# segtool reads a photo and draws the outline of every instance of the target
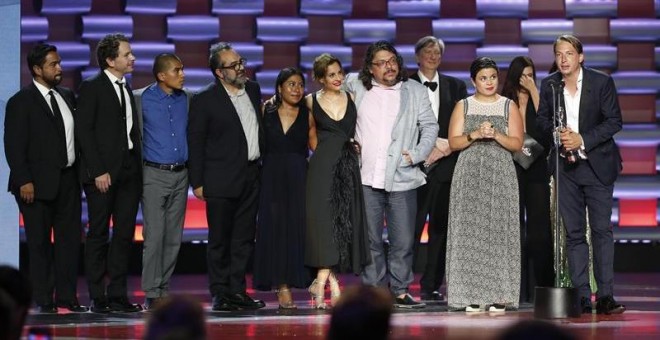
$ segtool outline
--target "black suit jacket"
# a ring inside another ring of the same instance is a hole
[[[208,197],[238,197],[241,193],[245,184],[245,175],[248,164],[248,156],[247,141],[237,112],[227,92],[218,79],[213,83],[209,84],[192,97],[190,105],[188,131],[189,163],[189,180],[194,189],[203,186],[203,194]],[[259,126],[259,142],[260,150],[264,150],[264,135],[260,108],[261,94],[259,85],[255,82],[249,80],[245,85],[245,89],[252,103]]]
[[[100,70],[98,74],[83,81],[79,89],[78,106],[75,128],[77,141],[81,151],[80,170],[82,183],[94,183],[95,178],[105,173],[109,173],[112,179],[118,178],[128,148],[126,130],[125,114],[122,113],[120,100],[117,95],[113,84],[104,72]],[[141,139],[138,124],[135,101],[131,89],[127,88],[132,109],[133,124],[130,133],[134,151],[141,157]]]
[[[459,79],[439,73],[439,87],[437,92],[440,97],[440,104],[438,118],[439,129],[438,134],[439,138],[448,138],[448,132],[449,122],[455,105],[458,101],[467,97],[466,83]],[[435,180],[443,182],[451,181],[459,152],[454,152],[448,156],[440,159],[431,174],[431,180]],[[421,83],[418,73],[416,72],[409,77]]]
[[[50,200],[55,198],[58,192],[61,171],[66,167],[67,152],[64,133],[58,128],[56,119],[46,100],[35,85],[32,83],[22,89],[9,99],[6,108],[4,141],[5,147],[5,153],[10,170],[8,190],[17,196],[22,185],[33,182],[36,199]],[[69,109],[74,116],[75,99],[73,93],[69,89],[57,86],[56,90],[64,99]]]
[[[583,66],[583,75],[579,113],[579,132],[583,140],[589,162],[598,179],[605,185],[612,185],[622,169],[621,158],[619,149],[612,137],[622,128],[622,118],[617,93],[613,79],[609,75]],[[537,120],[538,128],[551,140],[553,125],[552,89],[549,85],[550,80],[558,82],[563,78],[559,72],[555,72],[543,80],[540,92],[540,101]],[[554,149],[550,158],[549,170],[555,172]],[[563,96],[561,96],[562,104],[565,108],[563,102]]]

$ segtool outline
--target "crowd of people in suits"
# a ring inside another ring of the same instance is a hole
[[[529,57],[516,57],[511,63],[500,95],[499,68],[493,59],[479,56],[470,66],[470,80],[476,91],[469,97],[464,81],[438,72],[446,46],[441,40],[431,36],[421,38],[414,47],[418,71],[408,75],[401,55],[392,43],[380,40],[369,45],[358,73],[346,75],[340,59],[325,52],[316,58],[311,71],[321,90],[305,95],[305,74],[295,67],[284,68],[277,77],[274,97],[262,103],[261,86],[246,75],[247,62],[227,41],[210,47],[208,64],[215,80],[194,94],[184,89],[184,62],[170,52],[156,55],[153,66],[154,83],[133,92],[125,79],[136,63],[128,38],[120,34],[108,34],[98,43],[96,54],[100,72],[81,83],[77,98],[70,89],[59,86],[63,73],[56,45],[38,44],[28,54],[27,61],[33,80],[7,102],[4,141],[10,172],[9,187],[24,218],[34,300],[40,313],[57,313],[57,307],[76,312],[134,312],[155,307],[166,300],[181,243],[189,186],[197,199],[205,201],[208,228],[207,263],[212,311],[228,311],[263,308],[266,303],[248,296],[246,274],[255,251],[253,287],[260,290],[276,290],[280,309],[297,309],[290,288],[308,288],[313,308],[325,309],[337,304],[342,292],[338,272],[353,272],[366,285],[388,289],[394,308],[424,308],[425,302],[445,300],[440,288],[446,277],[448,308],[470,312],[514,310],[532,298],[530,286],[553,286],[549,180],[552,172],[559,176],[560,209],[566,228],[571,280],[580,293],[582,312],[591,312],[585,229],[587,211],[591,227],[598,288],[597,312],[609,314],[626,310],[613,299],[613,247],[611,225],[613,183],[621,169],[621,157],[612,136],[621,129],[621,114],[612,77],[585,66],[581,41],[570,35],[558,36],[553,46],[556,69],[537,89],[535,65]],[[127,290],[127,275],[136,218],[140,204],[144,220],[142,266],[143,305],[130,302]],[[81,191],[85,193],[89,225],[85,236],[84,261],[91,307],[82,306],[77,299],[76,282],[81,232]],[[521,150],[528,135],[544,146],[542,155],[524,167],[515,163],[511,155]],[[415,260],[425,257],[419,301],[410,294]],[[558,149],[566,161],[556,169],[546,162]],[[554,99],[559,98],[566,110],[559,123],[555,117]],[[426,248],[418,246],[422,230],[427,223],[429,239]]]

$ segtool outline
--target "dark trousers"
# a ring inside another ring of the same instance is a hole
[[[415,247],[419,247],[419,242],[426,220],[428,213],[428,241],[426,250],[426,264],[420,282],[420,291],[429,293],[438,290],[442,284],[445,274],[445,270],[449,201],[451,182],[441,182],[430,179],[427,184],[417,189],[417,200],[418,200],[415,229]],[[419,253],[416,249],[415,254]]]
[[[598,296],[613,295],[613,267],[614,247],[611,220],[613,201],[613,185],[605,185],[598,180],[587,160],[579,162],[572,166],[560,164],[559,171],[559,206],[567,234],[567,249],[569,269],[573,286],[578,289],[580,297],[589,298],[591,294],[589,282],[589,249],[586,239],[586,218],[585,205],[588,211],[589,224],[591,229],[591,239],[593,250],[593,260],[594,274],[598,288]]]
[[[530,179],[534,176],[516,165],[519,183],[521,239],[521,302],[533,302],[534,286],[547,287],[554,287],[554,272],[553,255],[552,234],[550,216],[550,198],[549,175],[546,182]]]
[[[126,283],[130,252],[135,230],[136,219],[142,188],[142,176],[139,155],[131,153],[124,159],[122,168],[116,178],[111,178],[112,185],[106,193],[99,192],[94,183],[84,183],[84,190],[86,195],[89,220],[89,227],[86,240],[85,251],[85,267],[89,289],[90,298],[94,299],[111,298],[127,297],[127,283]],[[109,243],[109,222],[112,217],[112,236]],[[106,292],[105,279],[106,273],[109,279]]]
[[[73,301],[76,297],[76,293],[79,253],[82,232],[81,223],[81,193],[76,174],[72,167],[62,171],[57,196],[52,200],[43,200],[35,199],[33,203],[27,204],[22,201],[20,197],[16,197],[19,209],[23,216],[25,233],[28,247],[30,282],[33,290],[33,300],[39,305],[52,304],[54,291],[57,301]],[[51,244],[51,228],[54,236],[54,244]]]
[[[245,276],[250,258],[254,248],[259,187],[259,167],[255,164],[249,166],[246,172],[246,183],[240,196],[228,198],[222,197],[206,197],[206,208],[208,227],[207,263],[209,279],[209,288],[212,296],[246,292]]]

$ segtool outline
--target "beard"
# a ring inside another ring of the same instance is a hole
[[[224,80],[229,84],[238,88],[242,88],[245,83],[246,83],[248,79],[244,72],[240,73],[233,71],[235,76],[231,77],[230,72],[232,71],[223,70]]]

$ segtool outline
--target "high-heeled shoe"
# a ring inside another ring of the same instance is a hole
[[[324,296],[325,290],[325,285],[321,286],[316,278],[309,287],[308,291],[310,294],[312,301],[312,307],[315,309],[326,309],[328,308],[325,302]]]
[[[278,299],[279,309],[297,309],[297,307],[294,302],[292,296],[291,292],[289,288],[281,288],[276,291],[277,297]]]
[[[329,277],[329,283],[331,294],[331,306],[335,306],[339,299],[341,295],[341,293],[339,281],[333,273]]]

